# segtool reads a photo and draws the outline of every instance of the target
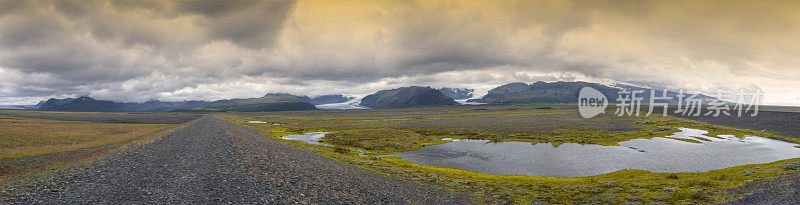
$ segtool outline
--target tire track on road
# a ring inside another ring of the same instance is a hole
[[[152,142],[105,156],[73,169],[57,171],[28,179],[27,183],[4,187],[2,203],[44,204],[83,203],[123,204],[136,203],[257,203],[352,204],[409,204],[471,203],[468,199],[446,190],[438,189],[376,173],[366,169],[338,161],[269,139],[247,128],[213,116],[207,116],[199,120]]]

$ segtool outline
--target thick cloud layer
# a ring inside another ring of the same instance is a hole
[[[410,85],[424,85],[475,88],[483,92],[495,86],[511,82],[578,80],[605,83],[626,83],[643,86],[708,90],[760,87],[765,91],[767,104],[800,104],[800,95],[794,88],[800,86],[800,40],[800,6],[797,2],[663,1],[462,1],[458,2],[418,1],[238,1],[0,1],[0,104],[29,104],[45,98],[87,95],[95,98],[121,101],[168,100],[212,100],[226,98],[259,96],[271,91],[313,95],[340,93],[361,96],[382,89]]]

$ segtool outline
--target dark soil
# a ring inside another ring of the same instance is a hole
[[[715,117],[711,115],[707,116],[703,115],[708,111],[704,110],[700,116],[690,116],[672,115],[690,119],[715,124],[727,125],[755,130],[764,130],[777,132],[785,137],[800,138],[800,112],[782,111],[766,111],[762,110],[758,112],[757,116],[745,115],[743,113],[742,117],[738,117],[736,113],[732,113],[732,116],[722,115]],[[654,113],[661,113],[660,109],[655,109]],[[674,108],[668,111],[673,112]]]
[[[739,117],[735,116],[715,117],[710,116],[690,117],[686,117],[686,118],[710,123],[727,125],[757,130],[764,130],[777,132],[787,137],[800,138],[800,112],[763,111],[760,111],[756,117],[747,116]]]

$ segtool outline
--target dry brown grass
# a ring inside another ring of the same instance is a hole
[[[34,155],[90,147],[94,147],[127,140],[168,128],[171,125],[157,124],[135,124],[113,123],[96,123],[23,118],[0,117],[0,158],[8,158]]]

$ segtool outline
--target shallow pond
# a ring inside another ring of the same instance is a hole
[[[243,122],[251,124],[268,124],[268,122],[260,121],[243,121]],[[278,126],[282,125],[278,123],[273,123],[272,125]]]
[[[320,142],[320,139],[326,135],[324,134],[331,133],[329,132],[308,132],[310,133],[305,133],[301,135],[289,135],[281,137],[281,139],[290,140],[294,140],[303,142],[307,144],[318,145],[333,147],[334,146],[326,143],[324,143]],[[359,152],[359,155],[364,156],[374,156],[378,157],[391,156],[393,155],[366,155],[364,150],[357,149],[351,148],[344,148],[351,150]]]
[[[258,124],[265,124],[268,122],[258,121],[245,121],[245,123]]]
[[[300,135],[289,135],[281,137],[281,139],[302,141],[307,144],[317,145],[330,146],[332,146],[328,144],[319,142],[320,139],[326,135],[324,134],[330,133],[328,132],[311,132]]]
[[[424,165],[448,167],[491,174],[565,177],[592,176],[627,169],[666,173],[685,172],[700,172],[721,169],[739,165],[771,162],[786,159],[800,157],[800,148],[796,148],[797,144],[785,142],[757,136],[748,136],[741,138],[725,135],[714,137],[705,136],[706,131],[693,129],[681,128],[681,132],[668,137],[698,140],[702,143],[695,143],[666,138],[638,139],[621,142],[619,146],[584,145],[573,143],[565,143],[555,147],[551,143],[510,142],[499,142],[493,143],[486,140],[459,140],[437,145],[427,146],[419,150],[394,155],[411,162]]]

